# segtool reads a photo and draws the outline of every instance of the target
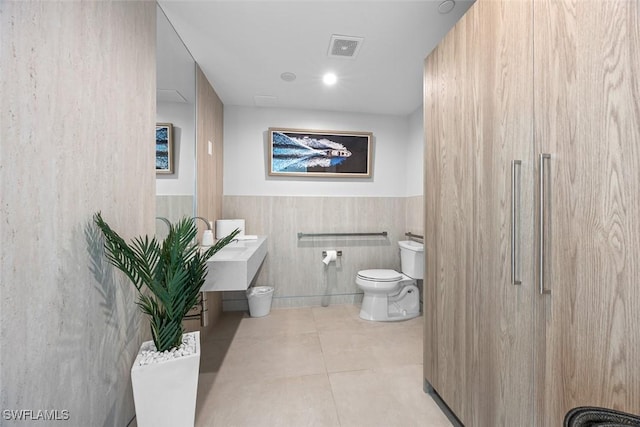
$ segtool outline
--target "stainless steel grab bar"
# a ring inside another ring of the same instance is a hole
[[[420,235],[417,235],[411,232],[406,232],[405,235],[406,236],[411,238],[424,239],[424,236]]]
[[[298,239],[306,237],[344,237],[367,236],[381,236],[385,237],[389,234],[385,231],[381,232],[367,233],[304,233],[298,232],[297,235]]]

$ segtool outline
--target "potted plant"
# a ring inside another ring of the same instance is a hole
[[[240,230],[236,230],[207,249],[201,250],[195,242],[197,228],[191,218],[185,218],[175,224],[171,224],[169,234],[161,243],[154,237],[136,237],[129,244],[104,221],[100,213],[95,213],[94,222],[103,233],[105,253],[109,262],[125,274],[131,281],[138,291],[138,299],[136,303],[149,319],[152,341],[143,343],[132,369],[132,381],[138,426],[194,426],[199,361],[199,331],[185,334],[182,323],[189,310],[197,304],[199,291],[204,283],[207,272],[206,262],[213,255],[232,241]]]

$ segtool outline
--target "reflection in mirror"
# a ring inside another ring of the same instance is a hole
[[[195,217],[195,193],[196,177],[195,173],[196,121],[196,96],[195,61],[167,18],[161,8],[157,6],[157,77],[156,123],[171,123],[173,127],[174,170],[172,174],[156,174],[156,217],[168,219],[172,224],[184,216]],[[164,238],[169,230],[165,221],[158,219],[156,223],[156,235],[160,238]]]

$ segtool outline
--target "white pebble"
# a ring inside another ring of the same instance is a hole
[[[165,361],[194,354],[196,350],[196,343],[195,336],[191,333],[183,335],[182,344],[177,347],[161,352],[157,352],[153,341],[146,342],[141,346],[140,351],[134,363],[135,366],[142,366],[159,363]]]

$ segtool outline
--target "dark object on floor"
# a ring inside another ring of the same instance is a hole
[[[564,421],[564,427],[626,427],[631,426],[636,427],[640,427],[640,417],[638,416],[609,409],[593,407],[577,407],[569,411],[566,415]]]

